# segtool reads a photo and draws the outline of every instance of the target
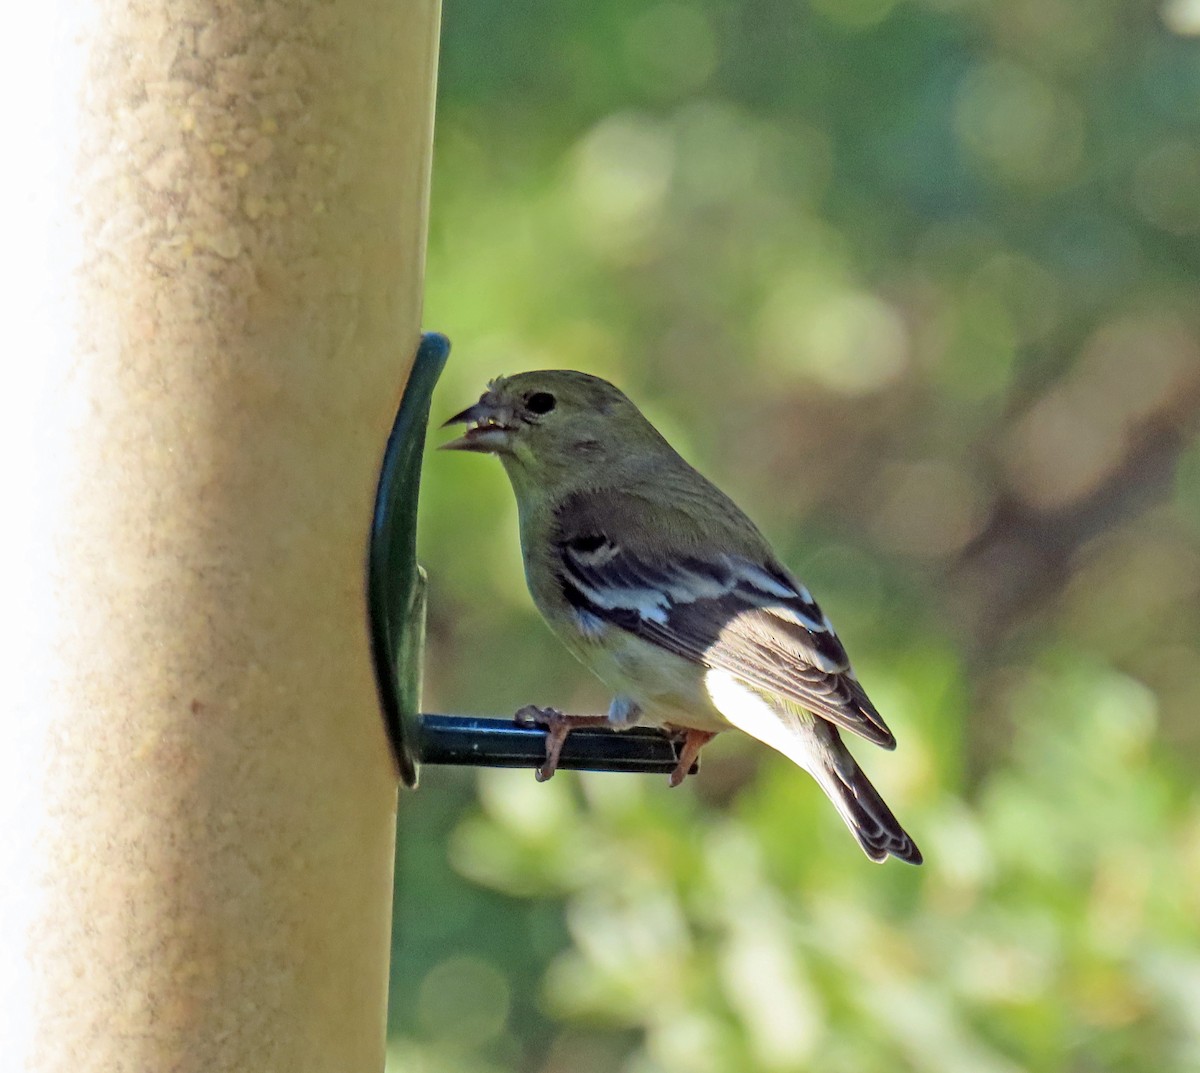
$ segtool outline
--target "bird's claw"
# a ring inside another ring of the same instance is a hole
[[[514,715],[514,722],[521,726],[531,726],[540,725],[548,727],[558,720],[565,717],[562,712],[552,707],[541,707],[531,704],[520,708]]]
[[[544,782],[552,778],[557,768],[563,745],[570,730],[570,718],[556,708],[525,705],[514,714],[514,721],[520,726],[542,726],[547,730],[546,747],[546,756],[542,765],[536,769],[535,776],[538,782]]]
[[[514,721],[521,726],[542,726],[546,728],[546,758],[535,774],[538,782],[545,782],[553,776],[557,768],[564,743],[572,730],[579,727],[603,725],[607,723],[607,716],[583,716],[567,715],[554,708],[527,705],[514,713]]]
[[[691,729],[671,727],[672,736],[682,743],[677,764],[669,777],[669,786],[673,788],[679,786],[692,771],[694,767],[698,769],[700,750],[716,736],[715,733]]]

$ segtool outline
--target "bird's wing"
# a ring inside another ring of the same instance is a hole
[[[726,670],[757,689],[788,697],[812,713],[886,748],[895,748],[894,737],[856,679],[841,642],[809,592],[776,563],[732,552],[700,553],[698,548],[658,555],[627,545],[593,514],[586,524],[559,531],[555,544],[563,596],[581,618],[590,615],[703,666]]]

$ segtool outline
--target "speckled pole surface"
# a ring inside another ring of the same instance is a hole
[[[30,14],[13,62],[27,54],[30,82],[6,133],[6,164],[25,185],[6,200],[2,279],[9,355],[0,374],[4,439],[3,745],[0,778],[0,1066],[46,1073],[375,1073],[382,1068],[396,788],[369,664],[364,595],[365,546],[380,455],[418,336],[438,12],[437,0],[60,0]]]

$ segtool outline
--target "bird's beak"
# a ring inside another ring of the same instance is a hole
[[[465,435],[440,446],[444,450],[459,450],[483,453],[500,453],[507,450],[514,430],[508,409],[498,404],[488,395],[484,395],[479,402],[459,412],[443,423],[442,428],[456,424],[465,424],[469,426]]]

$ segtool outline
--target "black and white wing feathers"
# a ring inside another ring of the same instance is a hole
[[[555,547],[563,596],[582,619],[585,615],[622,629],[702,666],[726,670],[753,687],[789,698],[812,713],[886,748],[895,748],[895,739],[855,678],[842,643],[809,592],[779,565],[732,553],[703,557],[681,553],[660,560],[629,549],[597,527],[588,532],[560,533]]]

